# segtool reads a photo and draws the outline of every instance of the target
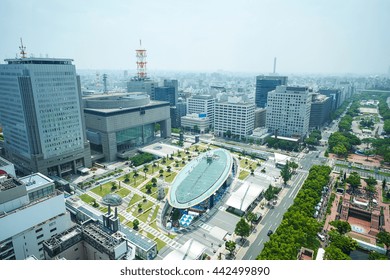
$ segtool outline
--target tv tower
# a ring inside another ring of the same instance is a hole
[[[143,79],[147,78],[146,67],[146,57],[147,57],[146,53],[146,49],[143,49],[142,46],[141,39],[140,41],[140,48],[136,50],[136,54],[137,60],[136,65],[137,63],[137,74],[138,78],[143,80]]]

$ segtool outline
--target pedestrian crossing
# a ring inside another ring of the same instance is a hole
[[[211,231],[211,230],[213,227],[204,223],[201,223],[199,226],[207,231]]]

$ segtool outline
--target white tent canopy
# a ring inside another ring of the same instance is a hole
[[[232,193],[230,197],[227,201],[226,204],[229,206],[242,211],[245,212],[248,208],[254,201],[264,190],[265,188],[262,186],[253,184],[246,182],[239,188],[239,189]]]
[[[206,249],[206,247],[202,244],[192,239],[190,239],[183,245],[178,249],[171,252],[163,259],[166,260],[196,260],[200,258],[203,253]]]

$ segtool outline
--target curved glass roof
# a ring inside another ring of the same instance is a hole
[[[107,205],[116,206],[118,206],[122,204],[122,197],[117,194],[113,194],[111,193],[106,195],[102,198],[102,202]]]
[[[233,161],[232,157],[229,152],[223,149],[216,149],[202,154],[187,164],[177,176],[171,186],[168,198],[170,205],[176,208],[183,209],[196,205],[208,198],[225,182],[229,175]]]

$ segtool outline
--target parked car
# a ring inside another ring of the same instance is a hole
[[[268,236],[272,235],[273,233],[273,231],[272,230],[268,230],[267,235]]]

